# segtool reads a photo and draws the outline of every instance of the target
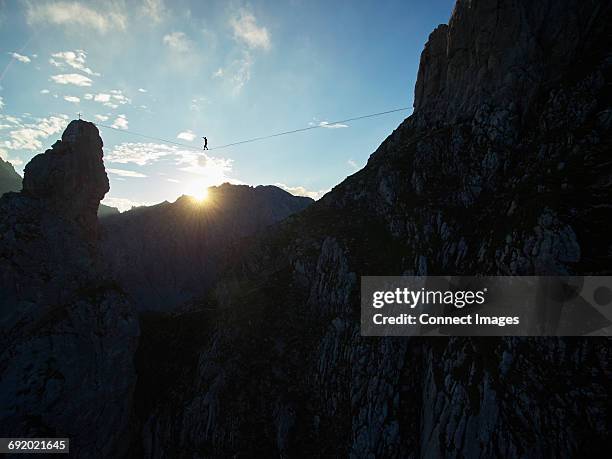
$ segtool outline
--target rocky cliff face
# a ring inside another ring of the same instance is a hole
[[[119,288],[100,268],[96,245],[98,203],[109,188],[102,160],[102,142],[94,124],[83,121],[73,121],[53,148],[37,156],[26,166],[22,193],[6,193],[0,200],[0,358],[0,436],[5,437],[71,437],[71,453],[80,457],[100,457],[121,454],[126,449],[135,376],[132,360],[137,342],[139,327],[131,306]]]
[[[294,196],[275,186],[249,186],[224,184],[218,187],[210,187],[207,202],[199,202],[185,195],[173,203],[165,202],[155,206],[139,208],[102,220],[104,255],[121,286],[131,295],[140,310],[170,311],[187,302],[202,296],[213,283],[221,266],[225,264],[226,252],[243,237],[254,234],[311,204],[313,199]]]
[[[271,230],[222,280],[202,311],[213,310],[217,326],[206,330],[206,338],[175,329],[172,339],[193,345],[197,370],[183,373],[180,393],[167,388],[155,406],[140,414],[144,424],[142,446],[150,458],[180,452],[184,457],[262,454],[285,457],[335,455],[357,457],[567,457],[600,453],[608,446],[612,367],[609,339],[457,339],[362,338],[359,331],[359,276],[364,275],[434,274],[610,274],[612,246],[606,223],[611,221],[612,171],[609,160],[612,143],[612,55],[610,50],[612,7],[609,1],[458,1],[450,22],[435,29],[423,51],[415,95],[415,111],[372,155],[366,167],[340,184],[315,205]],[[172,367],[162,362],[157,362],[158,375]]]

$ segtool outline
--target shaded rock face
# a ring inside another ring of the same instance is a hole
[[[94,125],[81,121],[73,121],[52,149],[36,157],[26,166],[22,192],[5,194],[0,200],[0,318],[0,435],[4,437],[71,437],[71,453],[80,457],[101,457],[119,454],[126,449],[135,374],[132,361],[139,330],[137,320],[125,296],[117,286],[100,268],[95,243],[97,206],[109,186],[102,162],[102,142]]]
[[[21,188],[21,178],[10,163],[0,158],[0,196],[6,192],[15,191],[19,191]]]
[[[360,275],[437,274],[521,275],[562,273],[610,275],[612,246],[606,222],[612,221],[612,170],[609,160],[612,143],[610,2],[459,1],[448,25],[437,27],[423,53],[416,91],[415,112],[382,143],[364,169],[350,177],[308,209],[275,227],[226,273],[207,304],[215,312],[217,324],[199,350],[197,371],[183,375],[181,394],[167,389],[158,403],[143,415],[142,446],[150,458],[178,451],[185,457],[243,455],[253,451],[284,457],[335,455],[357,457],[566,457],[602,453],[609,444],[612,355],[608,338],[575,339],[467,338],[363,338],[359,330],[359,279]],[[158,363],[161,372],[170,366]]]
[[[13,166],[8,162],[4,161],[0,158],[0,196],[5,193],[13,191],[14,192],[21,191],[22,187],[22,178],[15,170]],[[119,210],[114,207],[105,205],[100,203],[98,210],[98,218],[119,214]],[[68,196],[68,200],[72,198],[72,196]]]
[[[102,159],[102,141],[94,124],[86,121],[76,120],[70,123],[62,135],[62,140],[55,143],[51,150],[34,157],[25,167],[23,183],[23,194],[44,201],[45,207],[54,209],[61,215],[80,222],[86,231],[96,229],[98,205],[110,188]]]
[[[294,196],[279,188],[272,186],[250,186],[224,184],[218,187],[210,187],[208,199],[202,204],[185,195],[173,203],[165,202],[155,206],[139,208],[102,219],[102,245],[105,258],[122,288],[131,295],[139,310],[169,311],[202,296],[213,283],[220,268],[227,263],[226,257],[228,250],[242,238],[256,233],[294,213],[302,210],[314,201],[309,198]]]

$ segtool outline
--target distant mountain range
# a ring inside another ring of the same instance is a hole
[[[0,196],[5,193],[11,191],[20,191],[22,186],[22,180],[21,176],[17,173],[11,163],[0,158]]]
[[[8,192],[16,192],[21,190],[22,186],[22,178],[15,170],[11,163],[0,158],[0,196]],[[100,203],[98,210],[98,217],[104,217],[119,214],[119,210],[117,208],[101,204]]]
[[[231,246],[246,236],[255,234],[290,215],[302,210],[313,202],[311,198],[294,196],[275,186],[258,186],[232,185],[226,184],[209,188],[207,201],[199,202],[188,196],[183,196],[173,203],[165,202],[153,206],[136,208],[101,220],[102,234],[102,250],[118,282],[132,297],[139,310],[171,310],[188,301],[203,294],[212,283],[226,261],[225,257]]]

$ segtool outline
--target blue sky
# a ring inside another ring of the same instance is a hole
[[[159,0],[93,2],[0,0],[0,155],[12,162],[20,173],[30,158],[55,143],[69,120],[82,113],[83,118],[118,129],[100,128],[111,189],[104,202],[123,208],[169,200],[221,182],[280,185],[295,193],[317,197],[366,164],[369,155],[410,112],[402,112],[204,153],[200,151],[202,135],[207,135],[210,147],[269,134],[400,107],[411,107],[420,54],[426,39],[435,26],[448,21],[454,1],[325,1],[305,0],[252,2]],[[131,131],[190,145],[191,149],[133,136]]]

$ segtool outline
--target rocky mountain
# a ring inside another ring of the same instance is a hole
[[[157,376],[140,379],[136,395],[136,412],[142,426],[141,452],[148,457],[249,457],[255,451],[266,457],[573,457],[601,454],[609,445],[612,357],[609,338],[537,339],[511,338],[361,338],[359,324],[359,292],[361,275],[439,274],[448,275],[611,274],[612,247],[606,223],[612,220],[612,166],[609,160],[612,143],[612,6],[610,1],[458,0],[449,23],[434,29],[421,56],[413,113],[373,152],[366,167],[341,183],[318,202],[235,251],[234,261],[198,311],[143,322],[143,336],[136,360],[139,374]]]
[[[231,185],[226,183],[218,187],[209,187],[207,201],[199,202],[188,196],[183,196],[173,203],[165,202],[154,206],[137,208],[102,220],[103,235],[102,240],[105,257],[121,287],[129,293],[140,310],[170,310],[204,294],[213,283],[220,266],[224,265],[226,250],[245,236],[254,234],[310,205],[314,201],[309,198],[294,196],[275,186],[261,186]]]
[[[99,218],[102,218],[107,217],[113,215],[118,215],[120,212],[118,208],[110,206],[105,205],[101,203],[99,205],[97,214]]]
[[[0,404],[0,437],[71,437],[70,452],[76,457],[113,457],[124,454],[129,443],[132,398],[136,377],[133,360],[139,333],[139,325],[131,305],[119,287],[103,271],[96,244],[98,236],[97,210],[100,201],[110,188],[102,159],[102,141],[95,125],[84,121],[72,121],[52,148],[34,157],[26,166],[22,191],[5,193],[0,199]]]
[[[8,161],[4,161],[1,157],[0,160],[0,196],[5,193],[11,191],[17,191],[21,190],[21,178],[12,165]]]
[[[22,177],[15,171],[13,166],[8,161],[4,161],[0,157],[0,196],[7,192],[14,191],[16,192],[22,190]],[[105,205],[100,203],[98,210],[98,217],[103,217],[120,213],[117,208]]]

